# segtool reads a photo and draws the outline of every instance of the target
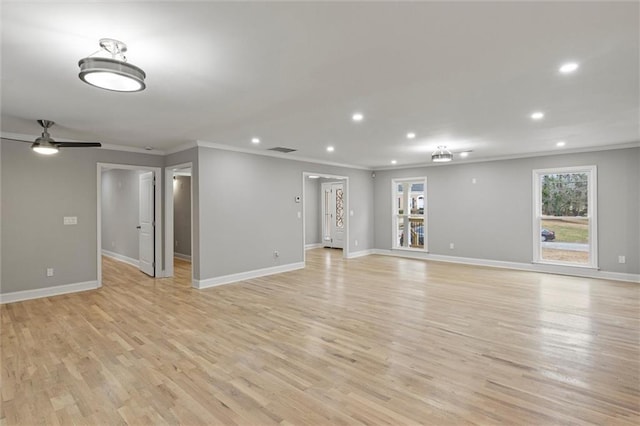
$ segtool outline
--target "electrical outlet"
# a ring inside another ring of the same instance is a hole
[[[626,262],[626,257],[623,255],[619,255],[618,258],[618,263],[623,264],[627,263]]]
[[[453,250],[455,246],[454,247],[454,243],[450,243],[449,247],[452,251]]]
[[[66,225],[77,225],[77,217],[64,217],[63,220],[63,224]]]
[[[175,240],[175,248],[179,247],[178,246],[178,240]]]
[[[354,243],[355,246],[357,247],[359,243],[358,244],[358,240],[355,240]]]
[[[54,268],[47,268],[46,273],[47,277],[51,277],[54,276]]]
[[[275,250],[273,253],[273,254],[275,258],[279,257],[279,251]]]

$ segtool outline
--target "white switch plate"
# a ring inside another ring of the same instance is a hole
[[[625,264],[626,262],[626,257],[624,255],[620,255],[619,257],[618,255],[618,262],[621,264]]]
[[[47,268],[46,273],[47,277],[51,277],[54,276],[54,269],[52,268]]]
[[[455,245],[454,247],[454,243],[450,243],[449,247],[450,249],[454,249]]]
[[[64,217],[64,219],[63,221],[64,225],[76,225],[77,223],[77,217]]]

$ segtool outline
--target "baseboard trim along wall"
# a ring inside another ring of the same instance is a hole
[[[192,286],[197,289],[203,289],[238,282],[270,275],[292,271],[305,268],[304,262],[288,264],[249,271],[212,278],[201,280],[193,279]]]
[[[372,254],[410,258],[471,265],[482,266],[537,272],[565,275],[581,277],[640,283],[640,274],[623,273],[603,271],[594,269],[580,268],[557,265],[535,264],[531,264],[515,262],[470,258],[422,253],[415,253],[407,251],[380,249],[372,249]]]
[[[0,294],[0,303],[2,304],[22,301],[60,295],[85,291],[97,289],[99,286],[97,281],[88,281],[86,282],[74,283],[45,288],[20,291],[2,294]]]
[[[305,250],[316,249],[314,248],[319,248],[323,247],[323,244],[321,243],[314,243],[310,244],[306,244],[305,246]]]
[[[370,249],[366,250],[364,250],[348,253],[347,256],[348,259],[352,259],[369,255],[374,254],[374,250]]]
[[[133,266],[137,268],[139,268],[139,260],[135,259],[113,252],[103,249],[102,250],[102,255],[106,256]]]
[[[179,253],[175,252],[174,253],[174,257],[184,260],[189,261],[191,261],[191,256],[189,255]]]

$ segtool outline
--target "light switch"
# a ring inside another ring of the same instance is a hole
[[[63,223],[65,224],[63,225],[77,225],[77,217],[64,217]]]

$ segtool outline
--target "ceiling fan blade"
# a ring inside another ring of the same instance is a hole
[[[61,148],[86,147],[100,147],[102,146],[100,142],[54,142],[54,145]]]
[[[21,142],[29,143],[33,144],[35,142],[32,140],[28,141],[28,140],[15,139],[13,138],[1,137],[1,139],[5,140]]]

